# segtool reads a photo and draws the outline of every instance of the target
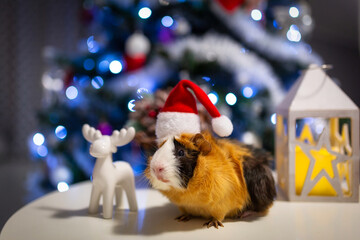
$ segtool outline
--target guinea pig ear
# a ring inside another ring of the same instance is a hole
[[[212,148],[210,143],[206,140],[202,134],[198,133],[193,137],[191,139],[195,146],[199,148],[200,152],[204,155],[206,155],[210,152]]]

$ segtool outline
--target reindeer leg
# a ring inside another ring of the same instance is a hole
[[[123,190],[121,186],[117,186],[115,190],[116,207],[116,209],[120,209],[121,208],[122,196]]]
[[[109,185],[104,189],[103,196],[103,217],[107,219],[108,219],[112,218],[113,212],[113,207],[114,189],[115,191],[114,186],[109,186]]]
[[[124,182],[123,187],[126,193],[129,205],[130,211],[137,211],[138,209],[136,197],[135,190],[135,186],[133,174],[130,178],[130,176],[126,178]]]
[[[101,194],[101,192],[100,188],[96,187],[93,185],[90,198],[90,202],[88,211],[90,214],[94,214],[98,212],[99,207],[99,203]]]

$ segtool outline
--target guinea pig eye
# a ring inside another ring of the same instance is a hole
[[[177,154],[177,155],[181,157],[185,155],[184,152],[184,150],[180,149]]]

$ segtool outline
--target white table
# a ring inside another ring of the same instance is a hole
[[[115,212],[114,218],[109,220],[103,219],[100,214],[93,216],[87,214],[87,210],[91,188],[91,182],[85,182],[71,186],[69,191],[61,193],[57,192],[51,193],[23,207],[12,216],[5,225],[0,236],[0,240],[16,240],[20,239],[35,240],[95,239],[99,240],[124,239],[201,239],[205,240],[214,239],[218,240],[231,239],[268,239],[322,239],[326,240],[337,239],[360,239],[360,203],[307,203],[276,201],[267,216],[246,221],[232,220],[224,220],[224,227],[219,229],[202,227],[205,219],[193,219],[188,222],[178,222],[173,219],[179,215],[179,210],[157,191],[149,189],[137,189],[137,195],[139,210],[136,214],[129,212],[127,203],[125,198],[123,209]]]

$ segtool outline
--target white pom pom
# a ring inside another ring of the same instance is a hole
[[[128,38],[125,44],[125,48],[126,54],[130,56],[131,57],[135,57],[138,55],[145,55],[149,53],[150,49],[150,42],[146,36],[141,33],[134,33]]]
[[[233,126],[231,120],[227,117],[222,115],[222,116],[215,118],[212,119],[212,127],[214,132],[221,137],[225,137],[230,135],[231,134],[233,130]]]

